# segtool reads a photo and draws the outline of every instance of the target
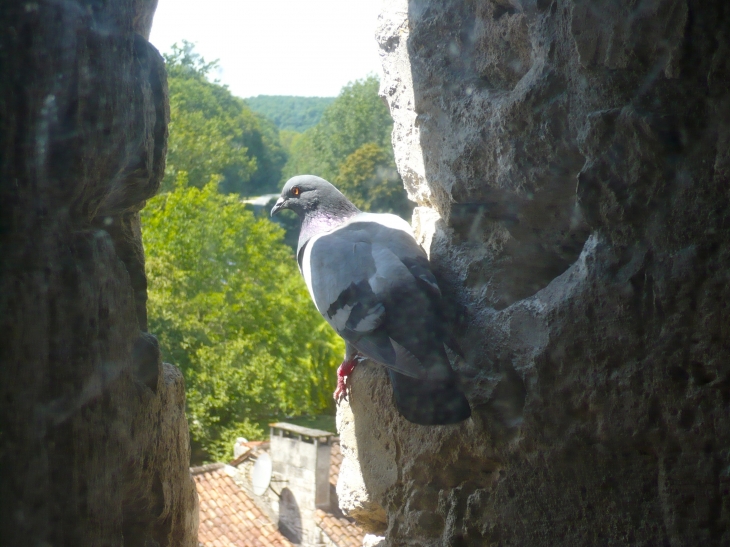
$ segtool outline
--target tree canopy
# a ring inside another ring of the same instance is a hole
[[[150,331],[157,335],[166,358],[181,367],[187,382],[188,419],[193,446],[203,459],[227,457],[235,437],[261,438],[264,433],[261,424],[285,416],[315,414],[331,407],[331,394],[334,387],[336,366],[344,351],[343,343],[312,306],[290,248],[282,243],[283,230],[266,219],[258,219],[234,196],[225,196],[218,192],[215,179],[199,189],[187,184],[183,175],[172,190],[151,199],[143,212],[144,239],[150,291],[148,305]]]
[[[334,183],[358,206],[374,212],[393,212],[409,219],[413,206],[408,202],[402,182],[395,168],[391,143],[392,120],[386,106],[378,95],[379,80],[371,76],[347,85],[331,105],[325,110],[319,123],[314,127],[290,139],[288,160],[284,168],[284,179],[299,174],[312,174],[320,176]]]
[[[287,157],[279,141],[278,130],[272,122],[251,110],[242,99],[233,96],[225,86],[208,81],[207,77],[216,64],[208,63],[193,50],[193,45],[185,41],[182,46],[174,46],[171,54],[165,56],[167,66],[171,116],[169,135],[166,173],[162,185],[163,190],[171,190],[179,173],[185,171],[190,185],[200,188],[206,184],[213,175],[221,175],[220,188],[224,193],[236,193],[247,196],[276,191],[281,179],[281,171]]]
[[[406,217],[410,215],[413,205],[409,203],[399,175],[395,167],[392,156],[386,148],[372,142],[364,144],[343,160],[339,166],[339,172],[332,182],[359,207],[367,211],[386,212],[393,212]]]
[[[283,418],[331,412],[336,366],[344,351],[344,344],[312,306],[291,249],[283,241],[284,231],[266,216],[257,218],[238,196],[277,192],[288,175],[309,173],[323,176],[340,187],[360,208],[376,211],[392,211],[407,217],[411,210],[395,168],[390,141],[392,121],[377,93],[378,81],[371,77],[348,85],[325,109],[318,124],[302,133],[277,129],[274,123],[255,113],[242,100],[231,95],[226,87],[207,79],[216,63],[206,63],[187,42],[166,57],[169,79],[171,114],[167,167],[161,194],[150,200],[142,214],[149,286],[148,314],[150,331],[158,336],[165,357],[181,367],[187,383],[187,411],[195,462],[228,457],[235,437],[263,438],[265,423]],[[296,240],[298,221],[288,218],[285,223],[291,243]]]
[[[286,130],[298,132],[302,132],[316,125],[320,120],[324,111],[336,99],[332,97],[307,97],[259,95],[244,100],[253,111],[265,116],[273,122],[279,130]]]

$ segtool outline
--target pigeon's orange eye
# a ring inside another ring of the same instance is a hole
[[[295,186],[295,187],[292,188],[291,193],[294,196],[299,196],[300,194],[300,188]]]

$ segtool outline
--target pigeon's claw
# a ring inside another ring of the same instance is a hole
[[[344,360],[337,369],[337,387],[334,393],[334,398],[337,404],[342,400],[347,398],[347,389],[350,383],[346,381],[349,377],[360,360],[355,356],[354,358]]]

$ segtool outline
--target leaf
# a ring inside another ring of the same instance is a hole
[[[265,434],[258,424],[289,415],[316,414],[331,408],[331,396],[336,376],[335,369],[344,351],[344,345],[313,307],[291,251],[282,241],[283,230],[266,219],[258,219],[234,196],[225,196],[218,191],[216,176],[200,189],[186,184],[183,171],[172,191],[151,199],[142,214],[149,291],[148,310],[150,331],[158,336],[164,357],[182,368],[187,383],[187,407],[192,443],[203,448],[209,457],[219,457],[244,430],[246,438]]]
[[[300,174],[310,174],[320,176],[334,183],[358,206],[374,212],[393,212],[406,218],[410,217],[412,209],[395,166],[391,144],[392,122],[388,109],[378,95],[379,80],[372,76],[347,85],[325,111],[319,124],[299,135],[288,137],[289,158],[284,168],[284,179]]]

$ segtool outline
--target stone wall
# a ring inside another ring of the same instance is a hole
[[[363,365],[354,372],[351,404],[339,407],[338,420],[345,457],[337,491],[344,509],[392,545],[730,545],[730,207],[730,4],[723,0],[400,0],[385,3],[377,34],[385,72],[381,88],[395,122],[393,139],[398,167],[410,196],[419,203],[413,221],[445,292],[456,305],[456,331],[467,358],[457,364],[474,411],[472,418],[457,426],[425,427],[410,424],[396,414],[386,373],[376,365]]]
[[[193,546],[197,544],[197,498],[189,470],[189,448],[183,377],[175,367],[161,363],[156,339],[146,332],[146,281],[138,211],[157,190],[164,170],[168,120],[167,87],[163,59],[147,41],[156,0],[104,2],[70,1],[3,2],[0,11],[0,317],[0,544],[13,545]]]

